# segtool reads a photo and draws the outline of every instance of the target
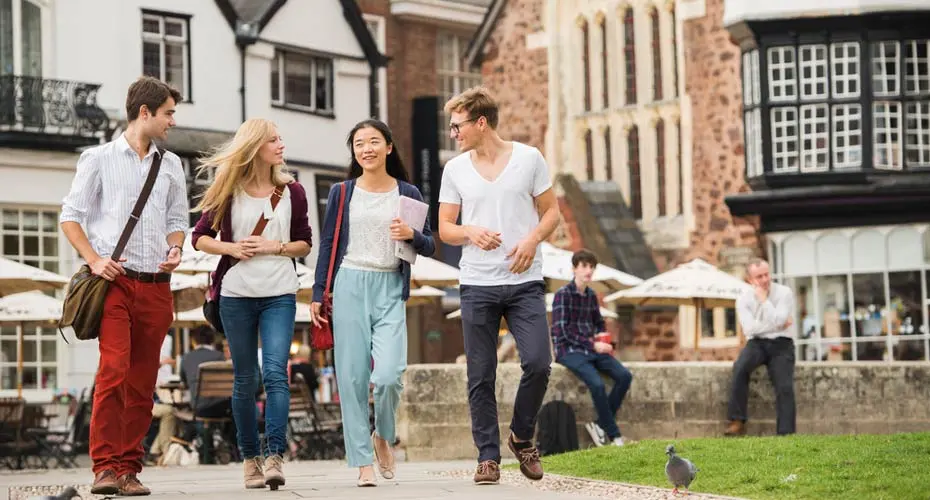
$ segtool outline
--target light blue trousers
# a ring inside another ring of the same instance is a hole
[[[397,272],[378,272],[341,268],[337,274],[333,287],[333,318],[335,369],[341,409],[347,462],[350,467],[359,467],[373,464],[373,448],[370,431],[369,397],[369,384],[373,384],[375,427],[377,434],[392,444],[396,439],[395,418],[402,388],[402,379],[407,363],[406,303],[402,300],[403,276]]]

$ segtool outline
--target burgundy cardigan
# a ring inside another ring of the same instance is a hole
[[[301,184],[295,181],[287,185],[290,192],[291,208],[290,241],[306,241],[312,248],[312,230],[309,225],[308,214],[308,202],[305,190]],[[228,270],[233,266],[233,259],[228,255],[222,255],[216,269],[212,274],[210,290],[210,297],[215,300],[219,296],[223,278]],[[216,237],[217,233],[213,228],[213,213],[209,211],[203,213],[192,231],[191,242],[195,250],[198,239],[203,236]],[[227,213],[222,220],[219,233],[221,242],[233,242],[231,214]]]

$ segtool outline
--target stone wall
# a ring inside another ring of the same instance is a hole
[[[913,432],[930,430],[930,364],[901,362],[897,363],[844,363],[798,364],[795,381],[799,433],[837,434]],[[634,439],[671,439],[723,435],[732,363],[714,362],[689,363],[671,362],[667,363],[627,363],[634,376],[633,385],[618,417],[622,433]],[[465,365],[437,365],[413,365],[408,368],[398,419],[398,433],[405,445],[408,460],[473,459],[477,453],[472,441],[467,397]],[[591,442],[582,425],[595,417],[587,387],[560,365],[554,365],[546,400],[563,399],[575,409],[581,448],[589,447]],[[754,374],[750,389],[748,432],[753,435],[774,435],[774,395],[763,367]],[[498,368],[497,393],[502,440],[506,439],[521,370],[516,363],[503,363]],[[510,456],[509,450],[502,446],[504,457]]]

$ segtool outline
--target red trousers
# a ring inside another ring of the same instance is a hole
[[[154,391],[160,360],[161,345],[173,320],[173,300],[169,283],[145,283],[121,276],[111,283],[105,302],[99,337],[100,360],[96,376],[91,420],[89,448],[94,474],[111,469],[117,476],[141,472],[144,453],[142,443],[151,423]]]

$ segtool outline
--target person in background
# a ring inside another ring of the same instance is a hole
[[[219,313],[231,352],[235,376],[232,406],[240,449],[243,459],[245,488],[277,488],[285,484],[283,469],[290,395],[287,373],[287,363],[294,330],[298,278],[294,259],[308,255],[311,247],[311,231],[308,221],[308,203],[304,187],[287,173],[284,161],[284,144],[275,124],[265,119],[250,119],[242,124],[232,140],[201,161],[201,169],[216,168],[214,181],[207,189],[197,208],[203,213],[192,232],[192,244],[197,250],[220,256],[210,296],[219,301]],[[266,454],[260,447],[256,406],[260,369],[266,393],[265,430]],[[260,235],[251,235],[260,219],[268,221]],[[259,336],[261,340],[261,369],[258,360]]]
[[[319,382],[317,372],[310,359],[311,353],[310,346],[300,344],[290,366],[290,376],[292,384],[296,382],[298,373],[302,376],[309,390],[309,393],[312,397],[319,386]]]
[[[334,362],[344,424],[344,438],[348,466],[359,468],[358,487],[376,486],[373,460],[377,459],[381,477],[392,480],[396,471],[392,445],[396,439],[396,413],[402,389],[402,377],[407,365],[407,344],[406,303],[410,293],[411,264],[395,255],[396,241],[409,242],[418,255],[431,256],[436,249],[427,219],[423,227],[411,227],[397,217],[401,196],[423,202],[419,190],[408,182],[407,172],[394,145],[390,129],[382,121],[371,119],[357,123],[348,134],[347,146],[351,152],[348,179],[330,189],[316,270],[310,319],[317,325],[326,320],[319,316],[331,257],[335,253],[332,288],[333,308]],[[339,241],[334,242],[340,195],[343,188],[345,193]],[[369,385],[373,384],[375,432],[370,432]]]
[[[177,432],[177,420],[174,414],[174,408],[171,403],[170,392],[158,388],[171,380],[176,360],[172,357],[174,344],[172,335],[166,335],[161,347],[160,355],[161,359],[156,381],[155,402],[152,411],[153,418],[159,420],[156,434],[149,449],[150,457],[154,462],[166,451],[171,440]]]
[[[728,413],[729,422],[725,432],[725,436],[739,436],[746,433],[745,423],[748,419],[748,397],[750,376],[760,365],[765,365],[775,390],[776,420],[776,434],[781,435],[793,434],[796,430],[796,408],[794,388],[795,351],[794,340],[797,336],[797,328],[793,320],[796,304],[794,293],[790,287],[772,282],[768,262],[759,258],[754,258],[746,265],[747,280],[752,287],[738,297],[736,303],[737,315],[744,334],[748,340],[734,364]]]
[[[614,347],[609,340],[597,295],[589,285],[598,262],[596,256],[588,250],[580,250],[572,255],[573,280],[559,289],[553,298],[551,335],[557,362],[567,368],[582,380],[589,389],[597,415],[597,422],[588,422],[585,426],[595,445],[600,446],[610,443],[620,447],[625,443],[615,418],[631,385],[633,374],[613,356]],[[609,395],[600,374],[606,374],[614,383]]]
[[[215,334],[211,328],[204,326],[192,331],[191,336],[192,350],[184,356],[181,365],[181,381],[188,388],[192,405],[197,395],[199,380],[199,368],[202,363],[217,361],[225,361],[224,354],[214,349]],[[197,398],[196,407],[192,409],[197,417],[206,418],[221,418],[229,416],[231,409],[231,400],[222,398]],[[185,427],[183,439],[190,443],[199,430],[200,424],[191,422]],[[212,442],[206,439],[205,446],[212,446]]]

